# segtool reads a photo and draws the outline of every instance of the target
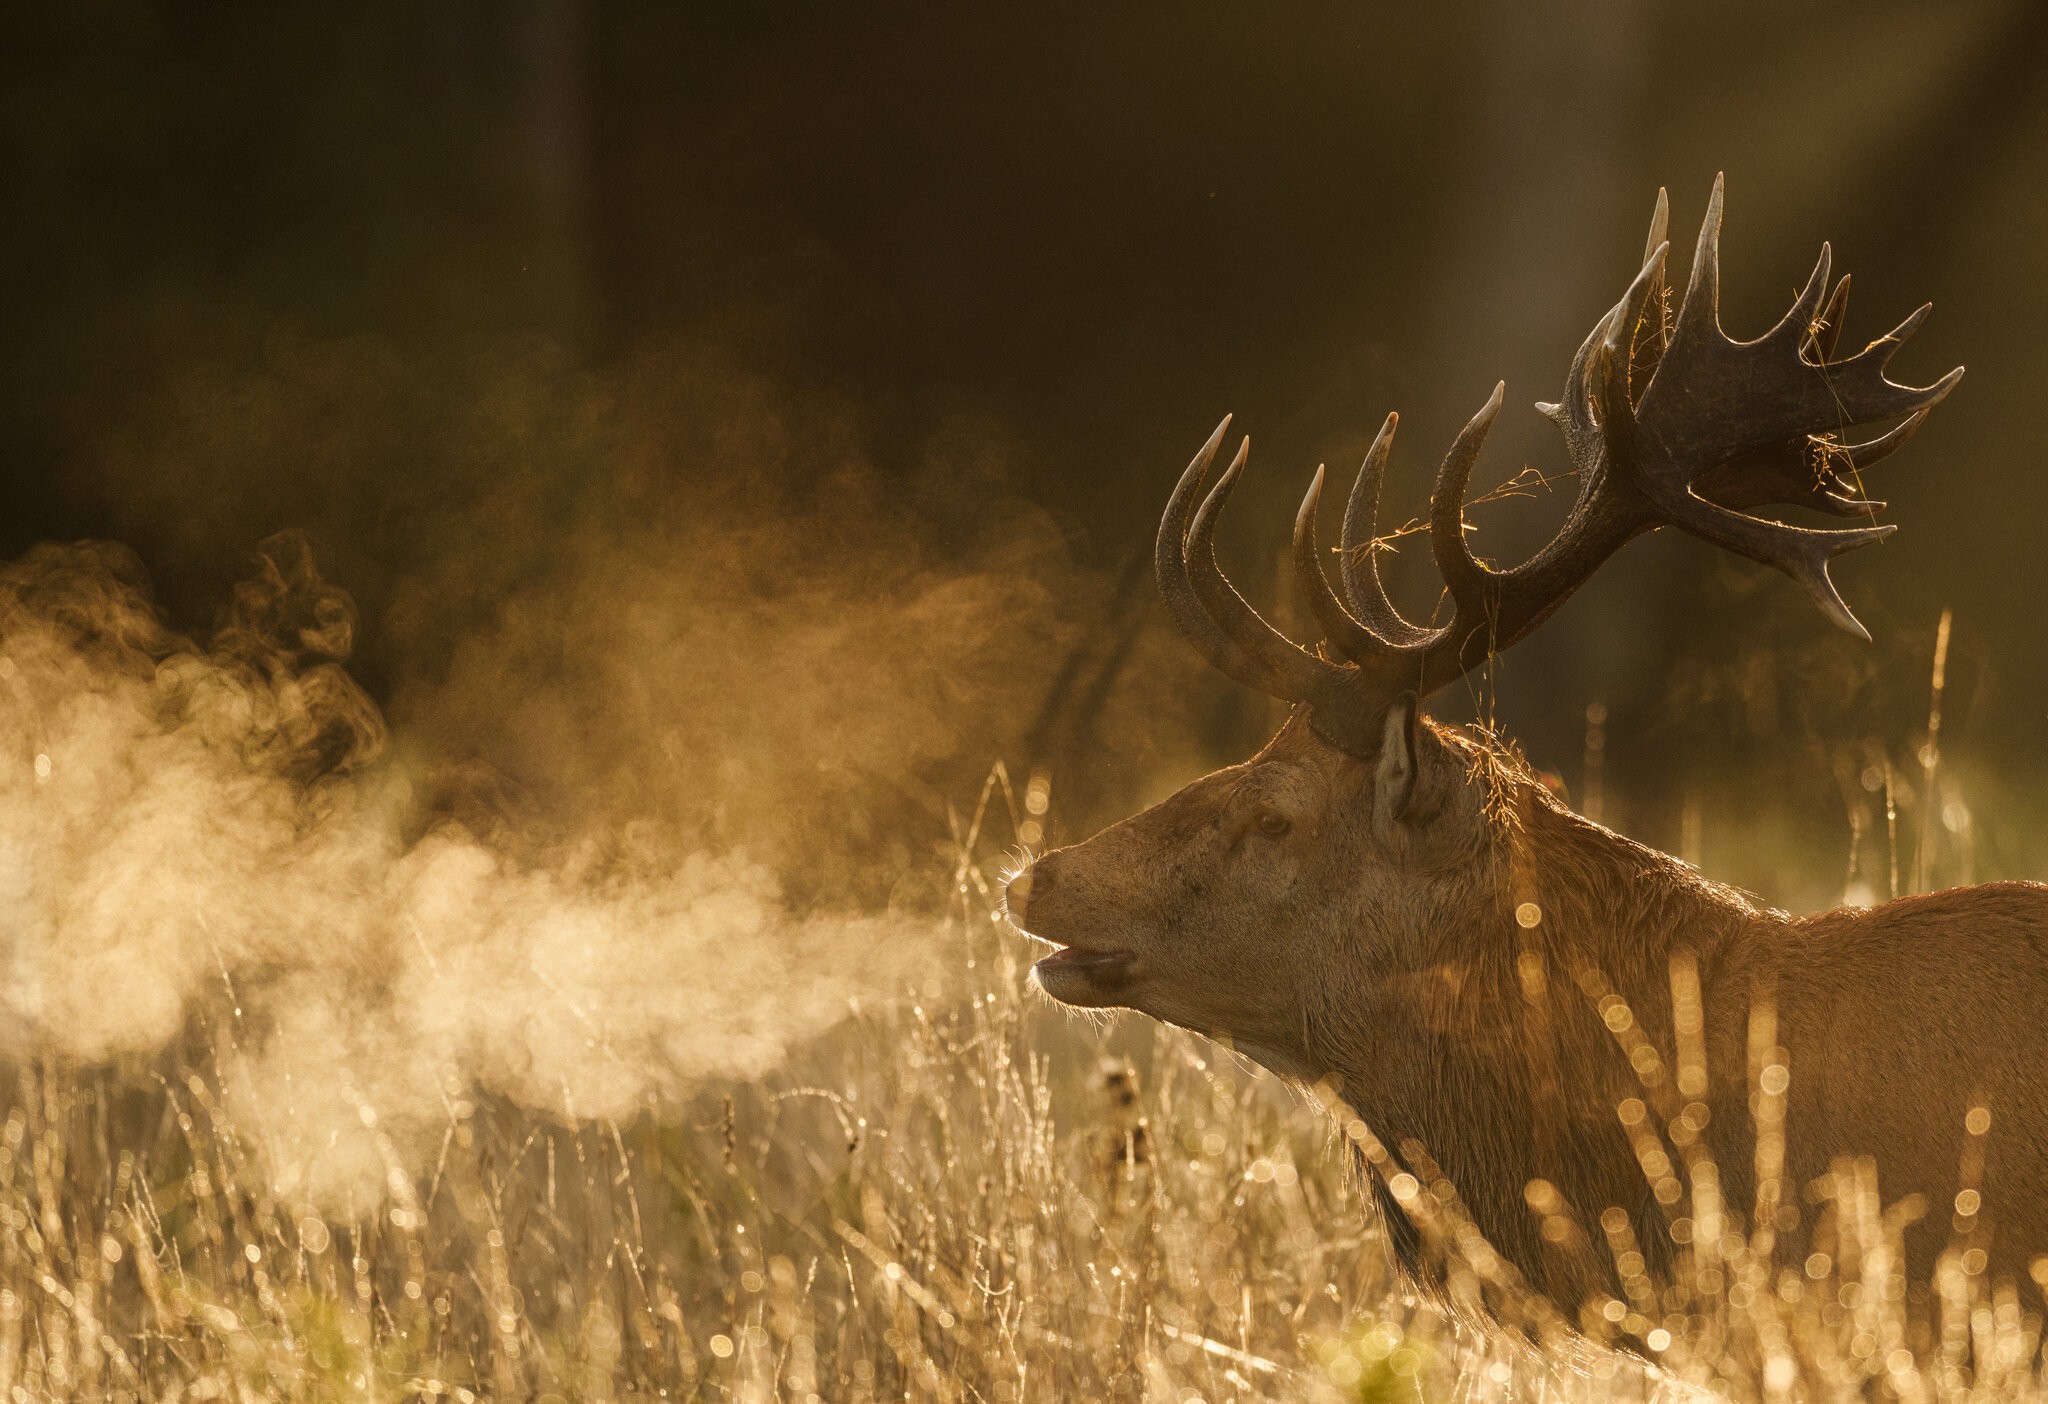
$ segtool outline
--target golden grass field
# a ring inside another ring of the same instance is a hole
[[[2038,1295],[1987,1283],[1956,1261],[1933,1293],[1908,1291],[1889,1248],[1903,1211],[1880,1205],[1867,1166],[1844,1178],[1826,1207],[1834,1253],[1778,1264],[1740,1205],[1698,1237],[1678,1288],[1606,1309],[1659,1350],[1661,1370],[1564,1340],[1543,1351],[1454,1321],[1404,1295],[1391,1275],[1335,1120],[1315,1102],[1202,1039],[1131,1017],[1092,1023],[1055,1010],[1026,986],[1029,950],[993,909],[1003,785],[956,836],[952,925],[958,969],[895,1006],[857,1011],[766,1079],[707,1088],[687,1105],[572,1126],[492,1098],[454,1099],[430,1170],[410,1171],[394,1151],[383,1205],[352,1219],[317,1218],[274,1194],[220,1084],[239,1024],[227,997],[197,1011],[173,1053],[93,1068],[46,1060],[13,1069],[0,1110],[0,1396],[13,1400],[813,1399],[1092,1400],[1684,1398],[1694,1384],[1735,1399],[2016,1398],[2043,1391]],[[1687,1175],[1693,1223],[1711,1223],[1711,1167]],[[1619,1254],[1639,1225],[1591,1226]]]

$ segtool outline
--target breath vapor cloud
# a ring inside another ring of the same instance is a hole
[[[168,626],[136,556],[110,544],[47,545],[0,569],[0,764],[0,1053],[93,1060],[158,1053],[181,1039],[212,1040],[232,1113],[281,1190],[326,1208],[356,1207],[397,1187],[392,1169],[423,1164],[463,1099],[494,1094],[567,1118],[617,1117],[686,1095],[706,1077],[755,1077],[863,1000],[889,998],[946,966],[935,911],[947,805],[1027,724],[1040,694],[1017,686],[1018,659],[1054,656],[1105,609],[1102,582],[1070,565],[1048,523],[1024,510],[974,528],[965,551],[934,554],[932,522],[892,501],[838,435],[793,432],[757,387],[691,370],[683,409],[654,414],[632,385],[546,382],[502,371],[470,397],[480,408],[425,451],[446,469],[412,521],[408,558],[374,589],[394,654],[389,724],[344,666],[364,630],[350,595],[324,579],[303,536],[274,536],[206,639]],[[114,438],[110,462],[158,464],[143,498],[237,503],[231,469],[312,433],[304,386],[343,383],[374,405],[398,394],[404,368],[350,349],[295,348],[291,363],[225,389],[211,371],[155,407],[150,432]],[[673,413],[692,414],[727,461],[820,452],[834,467],[795,495],[752,468],[692,483],[648,474],[644,444]],[[1122,691],[1104,709],[1155,747],[1177,733]],[[394,420],[425,421],[386,406],[358,430],[370,458]],[[553,457],[596,466],[581,476],[504,468]],[[323,464],[353,460],[316,434]]]

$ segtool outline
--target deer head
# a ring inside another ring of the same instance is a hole
[[[1447,622],[1414,622],[1393,605],[1378,576],[1374,519],[1397,418],[1389,414],[1356,479],[1343,520],[1338,588],[1324,574],[1315,526],[1325,475],[1317,470],[1295,520],[1293,565],[1324,642],[1312,652],[1286,638],[1237,593],[1212,549],[1218,518],[1247,463],[1248,441],[1204,493],[1228,418],[1194,457],[1169,498],[1156,543],[1158,583],[1178,628],[1212,665],[1238,681],[1296,706],[1265,749],[1086,841],[1039,856],[1008,888],[1013,920],[1059,949],[1034,967],[1042,989],[1071,1006],[1125,1006],[1233,1042],[1279,1071],[1313,1078],[1329,1061],[1315,1036],[1316,1012],[1334,1002],[1366,1005],[1512,913],[1506,855],[1497,839],[1503,792],[1520,784],[1484,744],[1422,718],[1419,701],[1527,635],[1629,539],[1666,524],[1789,575],[1837,626],[1868,639],[1828,577],[1833,556],[1891,534],[1889,524],[1812,530],[1752,514],[1773,503],[1868,519],[1882,504],[1862,498],[1856,475],[1900,446],[1961,377],[1960,367],[1925,389],[1891,382],[1885,368],[1929,308],[1854,354],[1836,358],[1849,278],[1832,285],[1827,247],[1790,311],[1763,337],[1740,343],[1722,333],[1717,314],[1722,187],[1717,178],[1678,313],[1665,316],[1666,200],[1660,192],[1641,271],[1575,353],[1560,402],[1537,407],[1560,427],[1579,486],[1558,535],[1521,565],[1500,569],[1473,555],[1463,508],[1474,465],[1501,402],[1501,386],[1456,437],[1435,480],[1428,535],[1449,605]],[[1864,443],[1843,443],[1846,429],[1892,419],[1896,426]]]

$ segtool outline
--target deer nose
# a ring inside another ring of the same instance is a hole
[[[1034,894],[1042,895],[1051,889],[1053,882],[1053,872],[1048,860],[1039,859],[1012,878],[1005,889],[1007,910],[1012,921],[1021,926],[1025,923],[1028,903]]]

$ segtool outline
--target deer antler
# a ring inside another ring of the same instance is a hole
[[[1430,545],[1453,608],[1449,623],[1424,627],[1402,616],[1383,588],[1372,545],[1380,488],[1398,417],[1389,415],[1360,469],[1344,518],[1339,596],[1322,570],[1315,526],[1324,476],[1319,468],[1297,515],[1294,536],[1296,576],[1335,658],[1309,652],[1287,639],[1240,596],[1214,561],[1213,527],[1247,461],[1248,440],[1189,517],[1228,423],[1227,418],[1183,474],[1162,521],[1155,561],[1169,608],[1186,635],[1223,672],[1264,692],[1310,706],[1312,724],[1334,744],[1366,754],[1377,745],[1378,715],[1398,690],[1434,691],[1526,636],[1625,542],[1665,524],[1786,573],[1842,628],[1868,639],[1827,575],[1832,557],[1891,534],[1891,525],[1816,530],[1752,515],[1749,509],[1776,504],[1807,506],[1839,516],[1870,516],[1883,504],[1863,499],[1851,476],[1896,450],[1963,375],[1960,367],[1924,389],[1896,384],[1884,372],[1928,307],[1850,358],[1834,359],[1850,280],[1828,292],[1831,256],[1826,245],[1804,289],[1779,324],[1754,341],[1734,342],[1719,328],[1718,303],[1722,182],[1717,176],[1681,308],[1667,328],[1661,318],[1668,202],[1660,190],[1644,262],[1627,292],[1594,328],[1573,357],[1562,401],[1537,407],[1558,424],[1579,480],[1578,495],[1558,535],[1519,566],[1495,570],[1471,554],[1463,513],[1466,486],[1502,399],[1501,385],[1457,437],[1438,470],[1430,516]],[[1836,436],[1857,425],[1894,417],[1899,425],[1865,443],[1842,445]]]

